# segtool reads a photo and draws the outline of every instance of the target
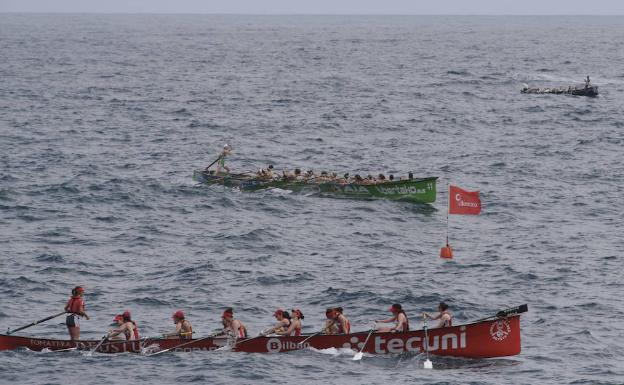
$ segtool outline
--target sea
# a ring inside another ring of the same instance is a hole
[[[113,14],[4,14],[0,18],[0,330],[14,328],[62,311],[74,285],[83,285],[89,320],[82,320],[82,339],[100,339],[116,314],[129,309],[145,337],[172,330],[171,313],[183,309],[199,337],[219,328],[221,312],[231,306],[253,335],[274,323],[274,309],[302,309],[306,334],[322,327],[326,307],[342,306],[355,330],[369,330],[371,320],[387,317],[390,304],[402,303],[415,329],[422,328],[421,312],[433,312],[440,301],[448,303],[457,325],[490,316],[507,307],[529,304],[521,319],[522,352],[517,356],[492,359],[432,358],[433,370],[423,369],[423,354],[367,355],[357,363],[351,350],[306,350],[282,354],[252,354],[223,351],[193,353],[90,355],[81,352],[45,353],[22,350],[0,352],[0,384],[202,384],[624,384],[624,162],[624,17],[518,16],[288,16]],[[430,204],[377,200],[338,199],[274,188],[253,193],[195,183],[191,174],[214,161],[226,142],[234,149],[226,164],[236,173],[274,166],[276,170],[306,170],[439,178],[437,202]],[[454,259],[440,259],[439,252],[446,241],[448,185],[481,192],[481,216],[450,215],[447,228]],[[520,94],[523,84],[538,87],[580,85],[588,74],[601,93],[597,98]],[[64,320],[60,317],[17,333],[26,336],[67,338]]]

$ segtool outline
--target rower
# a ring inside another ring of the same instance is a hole
[[[341,307],[336,307],[334,310],[334,318],[338,327],[338,334],[349,334],[350,332],[350,322],[347,318],[343,313],[343,308]]]
[[[236,338],[247,338],[248,335],[247,330],[243,323],[234,317],[232,308],[226,308],[222,315],[222,320],[224,327],[222,333],[236,336]]]
[[[283,335],[290,336],[300,336],[302,328],[302,321],[304,317],[303,313],[298,309],[293,309],[291,313],[291,320],[290,325]]]
[[[231,147],[227,144],[225,144],[217,162],[216,173],[215,173],[218,177],[223,169],[227,173],[231,172],[230,171],[229,166],[228,168],[225,164],[225,160],[228,155],[230,155],[231,151]]]
[[[325,324],[322,330],[323,335],[324,334],[331,335],[338,334],[338,327],[334,319],[334,309],[329,307],[326,311],[326,318]]]
[[[394,315],[390,318],[381,320],[374,321],[380,323],[390,323],[394,322],[396,324],[392,327],[379,328],[377,331],[382,332],[405,332],[409,331],[409,322],[405,312],[402,308],[400,304],[393,304],[388,310]]]
[[[342,307],[338,307],[336,308],[331,308],[327,309],[326,314],[327,320],[324,328],[323,329],[324,334],[350,334],[350,323],[348,319],[344,316]]]
[[[283,335],[288,330],[291,325],[291,317],[288,312],[281,309],[279,309],[274,312],[274,316],[278,322],[277,322],[275,326],[269,329],[265,330],[262,334],[266,335],[273,334]]]
[[[76,341],[80,339],[80,325],[79,320],[83,317],[89,320],[89,317],[85,311],[85,304],[83,300],[84,290],[81,286],[76,286],[72,291],[72,295],[64,308],[65,312],[70,313],[66,318],[66,325],[72,341]]]
[[[110,325],[113,326],[117,329],[123,324],[123,318],[122,314],[119,314],[114,317],[113,323]],[[111,336],[111,332],[116,329],[112,329],[111,331],[110,329],[108,336],[110,340],[120,340],[122,339],[121,335],[119,335]]]
[[[138,329],[135,322],[131,319],[131,315],[129,311],[125,311],[121,316],[121,322],[118,328],[109,331],[108,336],[111,337],[115,337],[119,336],[123,334],[127,341],[139,339],[139,334]]]
[[[172,316],[173,321],[176,326],[176,332],[163,334],[163,338],[171,338],[192,339],[192,327],[191,323],[185,319],[184,311],[178,310]]]
[[[440,320],[436,328],[448,327],[452,327],[452,323],[453,315],[448,311],[449,306],[444,302],[440,302],[438,306],[438,315],[433,316],[425,312],[423,315],[424,317],[429,318],[433,320]]]
[[[267,168],[265,172],[266,177],[270,179],[274,178],[273,177],[273,171],[274,167],[271,163]]]

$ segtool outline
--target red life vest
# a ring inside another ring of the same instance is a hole
[[[82,314],[81,308],[84,308],[84,302],[80,296],[72,296],[68,301],[65,307],[65,311],[69,313],[80,315]]]

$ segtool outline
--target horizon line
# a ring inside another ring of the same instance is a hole
[[[502,13],[473,13],[408,13],[404,14],[388,13],[247,13],[225,12],[147,12],[87,11],[89,12],[81,11],[0,11],[0,14],[35,14],[44,15],[48,14],[87,15],[201,15],[224,16],[479,16],[477,17],[488,16],[492,17],[501,16],[541,17],[544,16],[571,16],[608,17],[613,17],[624,16],[624,14],[574,14],[576,13],[565,14],[545,13],[541,14],[519,13],[512,13],[508,14]]]

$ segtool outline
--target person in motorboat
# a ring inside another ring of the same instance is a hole
[[[247,338],[248,335],[247,330],[243,323],[234,316],[232,307],[225,309],[222,315],[222,321],[224,326],[223,330],[223,334],[231,335],[237,338]]]
[[[140,339],[139,332],[135,322],[131,319],[131,315],[129,311],[125,311],[121,316],[121,321],[118,328],[109,331],[108,336],[109,338],[113,337],[117,337],[123,335],[127,341]]]
[[[261,334],[264,335],[276,334],[281,335],[285,334],[291,325],[291,317],[288,312],[281,309],[277,309],[273,314],[277,321],[277,323],[272,327],[263,331]]]
[[[175,332],[162,334],[164,338],[171,338],[192,339],[193,332],[191,323],[185,319],[185,315],[183,311],[179,310],[172,315],[173,322],[176,326]]]
[[[230,173],[230,169],[225,164],[226,157],[230,155],[232,149],[231,148],[228,144],[225,144],[217,162],[216,172],[215,175],[217,176],[221,175],[222,171],[225,171],[226,175]]]
[[[76,286],[72,291],[72,295],[66,304],[64,309],[66,313],[69,313],[66,318],[66,324],[71,341],[76,341],[80,339],[80,319],[83,317],[89,321],[89,317],[85,311],[85,304],[83,299],[85,290],[80,286]]]
[[[437,328],[447,327],[451,327],[453,318],[452,314],[448,311],[449,307],[445,302],[440,302],[438,306],[438,314],[433,316],[428,313],[424,312],[423,315],[426,319],[427,318],[434,320],[439,320]]]
[[[395,323],[395,325],[391,327],[386,327],[378,328],[377,331],[382,332],[405,332],[409,331],[409,321],[407,316],[405,312],[400,304],[393,304],[388,310],[394,315],[390,318],[374,321],[377,323]]]
[[[293,309],[291,312],[290,326],[288,328],[284,333],[285,336],[300,336],[302,329],[302,321],[304,318],[304,316],[300,309]]]

